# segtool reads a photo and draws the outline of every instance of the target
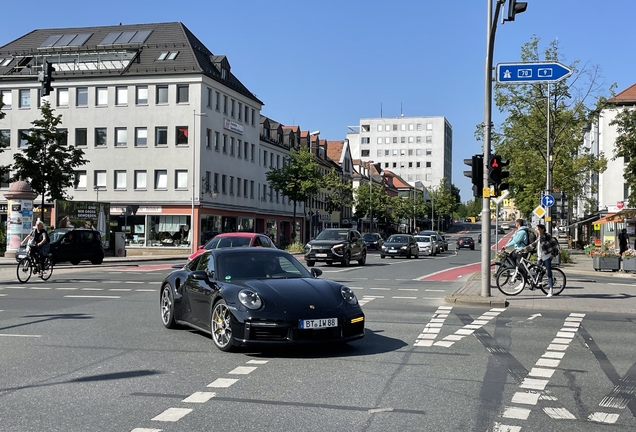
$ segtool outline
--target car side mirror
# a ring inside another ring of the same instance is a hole
[[[311,270],[310,271],[313,277],[316,278],[322,275],[323,271],[321,269],[315,268],[311,268]]]
[[[191,277],[196,280],[208,281],[208,273],[204,270],[196,270],[198,271],[194,271],[191,273]]]
[[[198,248],[198,250],[202,250],[204,247],[204,245],[200,245]]]

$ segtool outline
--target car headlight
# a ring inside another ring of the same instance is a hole
[[[382,244],[381,249],[385,250],[387,248],[384,244],[383,246]]]
[[[403,246],[402,245],[401,250],[406,250],[407,248],[407,246]]]
[[[309,244],[306,244],[304,248],[305,250],[305,252],[309,252],[311,249],[311,244],[307,243]]]
[[[263,303],[259,295],[253,291],[247,290],[241,290],[238,295],[238,298],[241,304],[245,306],[246,308],[254,310],[258,309],[262,307]]]
[[[342,244],[337,244],[333,246],[333,249],[336,249],[344,247],[344,244],[340,243]]]
[[[357,299],[355,294],[353,290],[346,286],[342,286],[341,289],[341,294],[344,300],[348,303],[352,305],[358,304],[357,303]]]

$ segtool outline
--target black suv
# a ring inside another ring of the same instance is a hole
[[[344,266],[348,266],[351,260],[357,260],[360,265],[365,265],[367,254],[367,247],[361,235],[357,230],[345,228],[333,228],[329,229],[325,229],[305,246],[305,260],[308,267],[312,267],[317,262],[326,262],[329,266],[335,262],[339,262]]]
[[[56,229],[50,233],[50,254],[52,255],[54,263],[70,261],[73,265],[77,265],[81,261],[89,261],[93,264],[102,264],[104,257],[104,251],[102,245],[100,232],[92,229],[76,228],[66,228],[64,229]]]

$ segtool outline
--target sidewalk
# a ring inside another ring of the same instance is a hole
[[[175,263],[186,262],[190,253],[184,253],[186,254],[164,255],[147,255],[135,256],[117,257],[107,256],[104,258],[102,266],[112,264],[112,265],[126,263],[130,264],[141,263],[149,261],[174,261]],[[17,266],[17,261],[13,258],[0,257],[0,268],[15,266]],[[94,267],[95,266],[88,261],[82,261],[79,265],[75,266],[67,262],[56,264],[56,267],[63,267],[76,268],[86,266]]]
[[[558,296],[547,298],[541,290],[530,291],[526,289],[516,296],[504,296],[491,281],[490,297],[481,296],[481,274],[477,272],[471,275],[461,288],[454,293],[447,296],[444,301],[458,305],[474,306],[522,308],[542,310],[565,310],[575,312],[591,312],[636,313],[636,274],[620,272],[598,272],[593,270],[591,258],[587,257],[582,251],[570,251],[575,263],[559,265],[568,278],[565,290]],[[595,281],[597,277],[610,277],[614,280],[610,283],[599,283]]]

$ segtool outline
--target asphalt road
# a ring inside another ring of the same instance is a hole
[[[463,281],[445,282],[420,280],[429,274],[479,260],[479,251],[462,250],[456,257],[451,251],[433,258],[380,260],[374,252],[365,267],[320,266],[324,277],[344,282],[356,290],[367,317],[365,338],[343,347],[293,348],[255,352],[223,353],[215,349],[208,335],[188,330],[167,331],[160,323],[158,302],[160,281],[168,271],[166,263],[147,263],[141,266],[58,268],[49,282],[16,283],[13,269],[0,269],[0,431],[193,431],[226,430],[265,431],[460,431],[601,431],[636,429],[634,329],[635,315],[581,314],[569,311],[542,312],[453,307],[442,302],[445,295],[456,290]]]

